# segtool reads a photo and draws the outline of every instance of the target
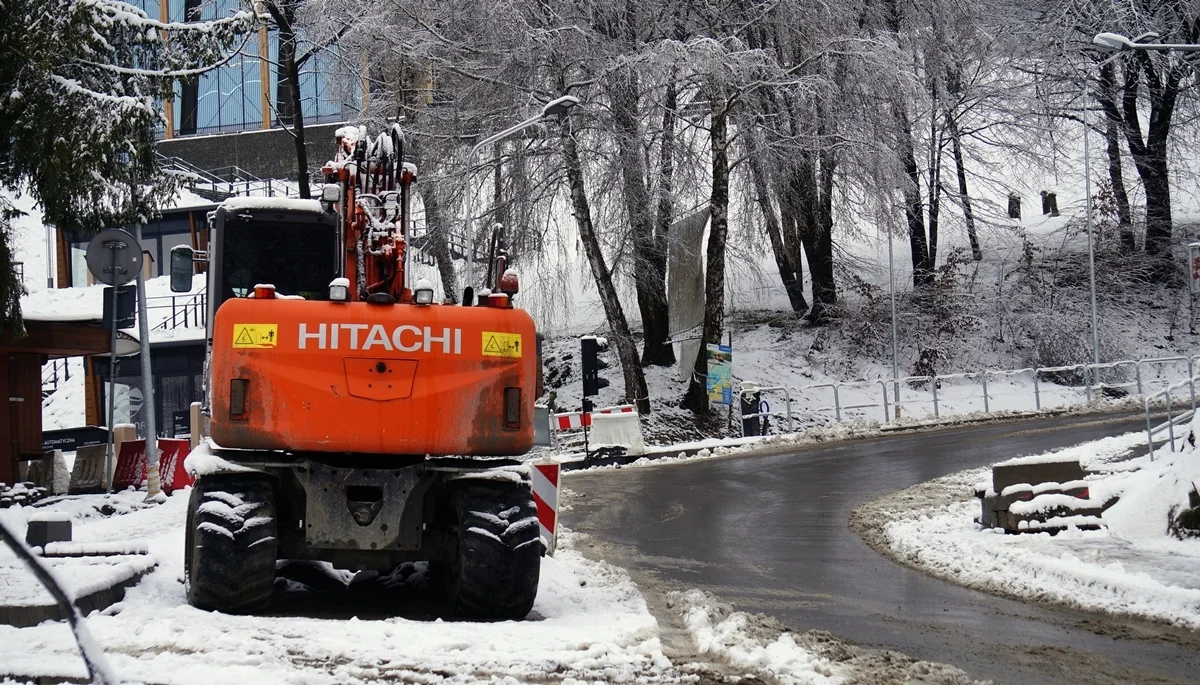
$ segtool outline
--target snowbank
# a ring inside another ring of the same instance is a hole
[[[1189,447],[1178,453],[1159,450],[1154,461],[1147,455],[1129,459],[1144,442],[1145,434],[1136,432],[1084,444],[1052,454],[1057,459],[1077,459],[1092,473],[1087,480],[1094,501],[1118,495],[1121,500],[1102,515],[1105,529],[1089,531],[1070,529],[1053,536],[1047,533],[1006,535],[996,529],[982,529],[974,520],[981,506],[972,494],[975,484],[990,478],[990,469],[974,469],[916,486],[883,499],[898,505],[883,528],[888,547],[901,561],[953,582],[1002,595],[1151,620],[1200,631],[1200,539],[1176,539],[1168,534],[1167,520],[1180,507],[1187,507],[1187,491],[1200,484],[1200,452]],[[915,508],[899,509],[902,502],[920,502]],[[1048,455],[1035,455],[1026,461],[1044,461]]]

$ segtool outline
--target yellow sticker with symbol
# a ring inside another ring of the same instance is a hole
[[[522,334],[483,331],[482,336],[482,355],[489,356],[520,358],[522,354]]]
[[[233,348],[244,348],[268,349],[277,347],[278,337],[278,324],[234,324],[233,329]]]

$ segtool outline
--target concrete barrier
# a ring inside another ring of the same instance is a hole
[[[106,480],[106,465],[107,445],[103,444],[78,448],[72,470],[67,494],[83,494],[104,492],[108,484]]]

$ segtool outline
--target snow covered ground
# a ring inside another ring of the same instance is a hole
[[[183,522],[188,494],[181,491],[159,506],[142,506],[136,493],[70,498],[48,507],[72,514],[78,542],[143,541],[160,565],[111,610],[89,616],[89,626],[119,675],[126,680],[165,683],[357,683],[391,681],[428,683],[507,682],[697,682],[705,666],[693,663],[678,667],[663,653],[658,624],[626,573],[608,564],[587,560],[574,549],[576,537],[565,531],[556,557],[544,559],[537,603],[526,622],[463,622],[426,615],[381,617],[338,616],[319,600],[306,612],[306,592],[296,593],[275,616],[233,616],[201,611],[186,604],[182,582]],[[784,683],[836,683],[850,670],[809,653],[787,637],[764,641],[745,629],[745,615],[716,616],[703,595],[688,596],[689,624],[704,653],[715,659],[732,660],[744,674],[773,674]],[[83,677],[86,670],[64,623],[48,623],[29,628],[0,627],[0,674]],[[32,509],[0,510],[2,520],[21,535]],[[0,564],[0,586],[22,571],[11,562]],[[372,614],[372,600],[352,605]],[[5,550],[0,561],[14,562]]]
[[[1102,501],[1117,495],[1121,499],[1103,514],[1104,529],[1096,530],[1069,529],[1054,535],[1040,532],[1006,536],[1002,531],[981,528],[974,520],[981,508],[972,491],[977,483],[990,482],[990,468],[968,470],[899,492],[871,504],[890,512],[891,522],[882,526],[886,542],[895,558],[939,577],[971,587],[1019,599],[1057,603],[1081,609],[1162,622],[1193,631],[1200,630],[1200,539],[1178,539],[1168,534],[1167,523],[1175,508],[1188,506],[1188,491],[1200,486],[1200,453],[1188,445],[1176,453],[1160,447],[1152,461],[1145,451],[1145,433],[1135,432],[1078,446],[1036,458],[1079,459],[1084,468],[1095,473],[1087,477],[1092,500]]]

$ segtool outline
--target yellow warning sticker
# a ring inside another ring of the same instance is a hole
[[[278,340],[278,324],[233,324],[233,348],[251,348],[268,349],[276,347]]]
[[[484,356],[494,356],[520,358],[522,354],[522,338],[521,334],[482,331],[482,352]]]

